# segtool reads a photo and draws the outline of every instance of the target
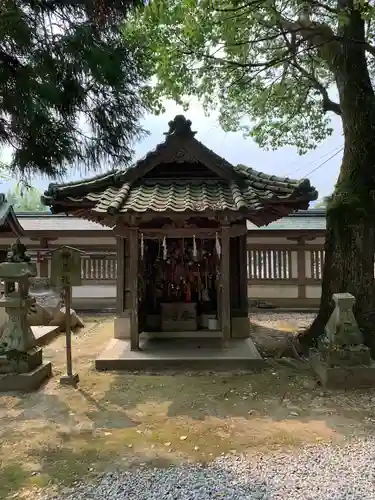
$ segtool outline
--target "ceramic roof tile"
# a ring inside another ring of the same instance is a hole
[[[191,122],[178,115],[173,121],[169,122],[170,130],[165,141],[131,167],[122,171],[113,171],[88,180],[59,185],[52,184],[44,194],[43,201],[55,212],[91,210],[93,214],[107,213],[111,215],[127,212],[199,211],[210,210],[236,210],[254,214],[254,220],[259,214],[258,223],[268,223],[280,217],[280,213],[288,213],[300,208],[307,208],[309,202],[317,198],[317,192],[307,179],[301,181],[269,175],[241,165],[233,166],[194,138],[195,133],[190,128]],[[188,166],[191,159],[204,165],[219,177],[214,183],[206,179],[160,180],[145,178],[146,174],[159,163],[186,163],[188,176]],[[285,205],[284,211],[278,209]]]
[[[132,187],[127,197],[120,203],[122,195],[122,189],[118,189],[117,192],[113,192],[113,197],[103,196],[93,210],[96,212],[113,212],[115,202],[110,200],[116,200],[116,209],[119,213],[130,212],[157,212],[172,211],[176,212],[191,211],[201,212],[207,210],[213,211],[218,210],[238,210],[238,206],[234,197],[231,187],[228,183],[220,181],[202,181],[196,182],[182,181],[158,181],[147,180]]]
[[[4,193],[0,193],[0,231],[5,231],[5,232],[9,230],[13,232],[16,236],[22,236],[24,231],[18,220],[16,215],[13,209],[12,205],[9,204]]]

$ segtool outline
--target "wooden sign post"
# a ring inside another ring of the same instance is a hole
[[[73,374],[71,340],[71,316],[72,286],[81,286],[81,257],[85,252],[75,248],[67,246],[62,246],[50,252],[52,256],[51,267],[51,285],[63,287],[65,302],[65,320],[66,342],[66,374],[60,378],[60,384],[75,386],[79,383],[79,378],[78,374]]]

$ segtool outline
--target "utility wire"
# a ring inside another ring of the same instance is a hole
[[[331,156],[326,160],[319,165],[308,173],[304,175],[304,178],[306,178],[318,170],[323,166],[329,161],[339,154],[339,153],[343,151],[344,148],[342,147]]]
[[[300,166],[299,168],[290,173],[285,176],[288,177],[291,175],[293,175],[300,171],[306,167],[313,164],[317,161],[319,161],[321,160],[330,154],[337,151],[341,149],[342,151],[342,148],[336,147],[329,151],[324,154],[317,159],[315,159],[311,161],[305,165]],[[291,165],[299,163],[301,161],[297,161]]]

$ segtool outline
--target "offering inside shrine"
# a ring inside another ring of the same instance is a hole
[[[217,299],[220,277],[219,273],[220,261],[218,254],[220,243],[218,239],[199,240],[194,238],[164,238],[160,240],[153,239],[141,240],[141,258],[140,289],[141,309],[145,314],[151,327],[152,319],[158,318],[154,322],[154,329],[159,328],[164,331],[191,331],[207,327],[207,321],[202,317],[209,315],[216,317],[217,311]]]

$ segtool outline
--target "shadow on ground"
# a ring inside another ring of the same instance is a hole
[[[249,456],[261,453],[271,453],[304,445],[329,442],[341,442],[345,437],[374,434],[375,411],[372,403],[374,391],[331,392],[322,390],[311,373],[305,369],[300,371],[281,365],[274,359],[264,371],[246,373],[162,374],[156,375],[94,372],[91,361],[101,350],[107,338],[96,331],[90,333],[89,344],[82,339],[80,348],[84,354],[75,360],[81,379],[78,389],[60,387],[54,378],[37,393],[25,395],[9,395],[0,397],[0,442],[2,453],[2,462],[0,472],[0,499],[27,490],[32,498],[34,488],[67,486],[82,478],[88,479],[103,471],[114,468],[131,468],[140,465],[163,467],[183,461],[206,463],[223,454],[246,452]],[[56,359],[56,368],[62,371],[64,364]],[[79,365],[80,359],[88,360],[86,365]]]

